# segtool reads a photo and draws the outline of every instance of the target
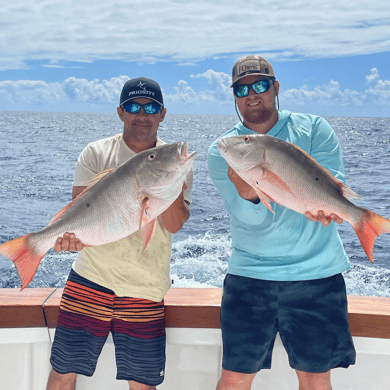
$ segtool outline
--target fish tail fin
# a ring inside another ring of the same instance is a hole
[[[387,219],[367,209],[363,209],[363,213],[357,225],[353,227],[367,256],[372,263],[374,263],[373,254],[373,250],[375,241],[378,236],[385,233],[390,233],[390,220]]]
[[[0,254],[5,257],[13,261],[22,282],[22,290],[27,287],[33,278],[36,272],[40,262],[46,253],[36,253],[36,252],[29,242],[30,241],[31,233],[12,240],[0,245]]]

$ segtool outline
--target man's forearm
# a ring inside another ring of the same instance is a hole
[[[182,192],[179,196],[166,211],[164,211],[161,215],[165,227],[171,234],[175,233],[180,230],[183,226],[188,220],[190,216],[189,206],[184,199],[184,193]]]

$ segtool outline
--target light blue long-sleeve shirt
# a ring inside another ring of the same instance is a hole
[[[235,187],[228,177],[226,162],[217,149],[218,141],[222,138],[244,134],[257,134],[239,122],[235,127],[222,135],[210,146],[208,157],[209,173],[214,184],[223,199],[231,218],[232,253],[229,262],[228,272],[235,275],[261,279],[285,281],[318,279],[328,277],[350,269],[350,262],[345,252],[334,221],[327,228],[317,222],[311,222],[303,215],[285,207],[272,204],[274,215],[261,203],[255,204],[240,197]],[[336,136],[330,125],[323,118],[313,115],[292,113],[283,109],[279,114],[278,123],[266,134],[295,144],[312,156],[318,163],[343,182],[345,177],[341,150]]]

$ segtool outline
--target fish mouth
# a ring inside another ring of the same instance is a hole
[[[187,144],[186,142],[181,142],[178,146],[179,156],[179,160],[185,162],[195,157],[196,153],[196,151],[194,151],[189,154],[188,155]]]
[[[219,151],[224,153],[227,152],[228,148],[228,147],[225,142],[224,139],[221,139],[218,143],[217,147],[219,150]]]

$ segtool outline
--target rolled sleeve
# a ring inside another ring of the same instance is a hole
[[[335,133],[327,121],[322,118],[318,118],[314,124],[313,135],[311,145],[311,151],[310,153],[316,162],[326,169],[339,180],[345,183],[345,174],[341,148],[339,142]]]
[[[77,161],[73,186],[85,186],[90,179],[94,176],[99,173],[97,165],[97,160],[96,155],[94,158],[94,150],[87,145],[81,153]]]

